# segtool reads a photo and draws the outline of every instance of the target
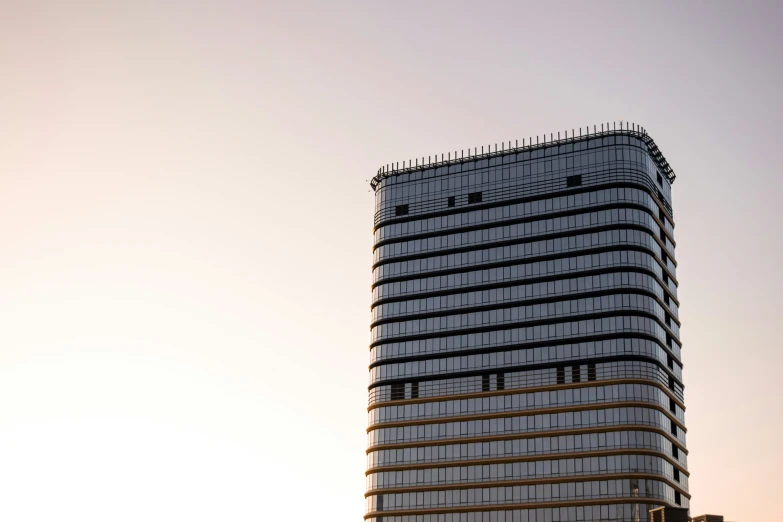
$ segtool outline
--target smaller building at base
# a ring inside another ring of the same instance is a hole
[[[655,509],[649,510],[649,522],[690,522],[690,519],[687,508],[676,508],[668,506],[664,506]]]
[[[707,514],[689,518],[687,509],[666,506],[657,508],[649,511],[649,522],[724,522],[724,517],[719,515],[711,515]]]

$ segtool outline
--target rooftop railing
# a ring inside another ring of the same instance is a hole
[[[471,154],[470,149],[457,151],[440,154],[440,161],[436,153],[434,159],[430,156],[419,159],[403,161],[401,167],[399,162],[382,166],[370,182],[371,188],[375,191],[382,180],[396,175],[479,160],[486,159],[535,150],[592,139],[618,135],[632,136],[640,139],[647,145],[649,153],[661,173],[672,184],[676,177],[671,167],[653,140],[644,128],[635,123],[622,122],[602,123],[599,130],[597,125],[593,125],[593,132],[586,126],[584,134],[581,128],[572,130],[570,138],[567,129],[562,139],[559,131],[556,139],[551,132],[548,141],[545,134],[533,142],[533,138],[523,139],[521,147],[517,139],[513,147],[511,142],[502,142],[500,148],[495,144],[493,149],[489,144],[486,149],[482,146],[480,152],[476,146]]]

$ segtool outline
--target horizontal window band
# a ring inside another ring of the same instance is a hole
[[[405,464],[397,466],[377,466],[369,468],[364,472],[366,476],[373,474],[387,471],[391,472],[467,466],[478,465],[508,464],[562,459],[567,458],[577,458],[628,455],[641,455],[659,457],[664,459],[687,476],[691,475],[682,465],[663,452],[651,449],[620,448],[608,450],[591,450],[576,452],[565,452],[509,457],[497,457],[478,459],[441,461],[411,464]],[[633,431],[647,431],[655,429],[645,426],[642,428],[638,428]],[[684,452],[687,456],[687,450],[680,448]],[[608,431],[623,431],[621,430],[604,430]],[[501,440],[510,440],[506,438]]]
[[[603,380],[585,381],[573,383],[515,388],[482,392],[424,397],[420,398],[377,402],[367,407],[367,411],[388,406],[396,406],[453,400],[499,396],[514,395],[522,393],[530,393],[605,386],[619,384],[635,384],[655,386],[661,390],[674,401],[684,412],[686,408],[683,402],[678,398],[666,387],[660,382],[648,379],[632,378],[616,378]],[[558,365],[568,369],[572,364]],[[494,374],[507,372],[491,372]]]
[[[380,285],[431,277],[438,277],[467,272],[497,268],[503,268],[523,264],[569,258],[586,255],[596,255],[618,251],[633,251],[645,253],[651,256],[666,274],[675,286],[679,286],[677,280],[667,267],[663,266],[658,258],[659,253],[649,248],[637,245],[630,244],[626,245],[614,245],[592,248],[585,248],[581,250],[533,256],[526,258],[510,258],[506,260],[486,263],[478,265],[472,265],[455,268],[416,273],[403,276],[385,277],[372,283],[371,290]]]
[[[482,230],[489,228],[519,224],[563,217],[567,217],[601,211],[619,209],[628,209],[644,211],[650,215],[662,229],[671,243],[676,249],[676,243],[664,226],[648,206],[638,203],[627,201],[618,201],[611,203],[598,204],[594,206],[576,207],[570,209],[546,213],[532,214],[526,217],[509,219],[501,219],[494,221],[489,221],[479,224],[443,229],[439,231],[405,235],[382,240],[373,245],[373,251],[384,245],[414,240],[425,239],[447,235]],[[465,209],[469,212],[474,209]]]
[[[614,295],[631,294],[640,295],[654,299],[665,311],[669,310],[666,304],[653,292],[643,288],[627,286],[619,286],[621,287],[581,292],[577,291],[536,298],[500,302],[495,304],[448,309],[439,312],[415,313],[381,319],[371,323],[370,329],[380,325],[398,322],[444,317],[455,315],[496,310],[503,310],[520,306],[528,306],[575,300]],[[672,314],[671,319],[681,328],[681,322]]]
[[[465,335],[507,330],[515,328],[523,328],[539,326],[546,326],[579,321],[584,321],[615,317],[642,317],[655,321],[666,332],[670,334],[673,340],[682,348],[679,337],[654,314],[641,310],[616,310],[618,311],[591,313],[558,318],[544,319],[529,321],[520,321],[513,323],[503,323],[495,325],[483,326],[472,328],[464,328],[427,333],[397,336],[375,341],[370,344],[370,348],[384,344],[437,338],[461,335]]]
[[[678,426],[686,434],[687,430],[682,422],[672,415],[666,407],[651,402],[635,401],[615,401],[609,402],[540,408],[532,408],[523,410],[495,412],[483,414],[463,415],[447,417],[433,417],[429,418],[395,422],[381,422],[371,425],[365,429],[367,433],[378,429],[435,424],[442,424],[454,422],[461,422],[483,420],[502,419],[512,417],[575,412],[579,411],[602,410],[617,408],[640,408],[653,409],[662,413]],[[424,444],[415,444],[411,447],[420,446]]]
[[[607,163],[603,162],[599,165],[574,167],[549,172],[550,176],[568,174],[579,175],[594,183],[563,189],[562,185],[556,186],[557,181],[562,182],[563,178],[553,178],[535,181],[524,186],[519,184],[514,187],[481,187],[477,185],[463,189],[467,191],[483,188],[488,192],[487,196],[494,199],[485,201],[483,206],[491,207],[501,197],[506,196],[514,200],[533,201],[566,195],[590,192],[597,186],[626,186],[639,187],[649,194],[651,190],[658,190],[648,173],[638,163],[622,161],[623,165],[617,165],[617,159]],[[519,160],[501,165],[485,165],[455,173],[442,173],[432,178],[433,181],[451,176],[462,176],[472,173],[481,173],[486,170],[522,165],[526,162],[537,160],[547,160],[544,158],[531,158],[527,160]],[[387,201],[391,208],[377,209],[373,216],[375,227],[384,226],[392,222],[398,222],[397,216],[386,217],[396,205],[406,203],[401,196]],[[407,201],[414,206],[414,211],[420,211],[419,215],[431,214],[438,211],[429,210],[438,207],[437,202],[443,200],[443,196],[417,202]],[[624,181],[612,181],[601,184],[594,179],[608,176],[628,176]],[[536,195],[521,196],[522,189],[538,191]],[[669,202],[665,201],[664,206],[668,216],[672,213]],[[552,192],[541,192],[542,187],[554,187]],[[558,154],[547,157],[552,159],[559,158],[564,154]],[[456,197],[467,195],[470,191],[463,194],[450,194]],[[455,213],[452,209],[440,212]]]
[[[585,270],[576,270],[572,272],[564,272],[557,274],[527,278],[520,278],[503,282],[459,287],[443,290],[418,292],[392,297],[378,299],[371,304],[371,310],[380,305],[411,300],[460,294],[476,291],[481,291],[546,282],[551,282],[568,279],[597,276],[608,274],[628,272],[639,273],[653,277],[659,285],[669,296],[679,308],[680,303],[654,271],[633,265],[617,265],[605,268]]]
[[[661,506],[670,506],[665,500],[661,499],[642,497],[614,497],[612,498],[587,499],[564,501],[545,501],[539,502],[475,505],[456,506],[445,508],[417,509],[374,511],[364,515],[364,519],[383,517],[457,513],[492,511],[506,511],[510,510],[569,507],[615,504],[651,504]]]
[[[468,253],[474,251],[511,246],[550,240],[617,230],[634,230],[647,233],[655,240],[659,247],[663,247],[657,233],[651,229],[644,226],[628,223],[619,223],[587,227],[583,229],[565,231],[546,234],[541,234],[525,238],[520,238],[477,244],[470,246],[430,251],[424,253],[394,257],[373,263],[372,271],[380,266],[400,262],[405,262],[454,254]],[[672,256],[668,257],[676,269],[678,265]],[[581,249],[570,253],[580,252]],[[525,258],[516,258],[520,260]]]
[[[396,217],[385,220],[379,220],[377,211],[374,217],[375,224],[372,231],[373,235],[377,229],[388,225],[424,219],[440,217],[477,210],[481,210],[515,204],[532,202],[559,197],[594,192],[605,189],[620,188],[633,188],[641,190],[651,196],[654,201],[659,201],[652,188],[652,179],[649,186],[645,183],[630,181],[602,183],[593,185],[584,185],[580,188],[572,188],[540,194],[535,196],[519,197],[513,197],[509,199],[458,207],[451,207],[447,210],[436,211],[419,214],[410,214],[405,217]],[[665,216],[671,224],[672,228],[675,228],[675,223],[669,210],[666,205],[658,205],[665,211]],[[625,170],[629,174],[637,174],[643,179],[647,178],[647,174],[643,172],[636,173]],[[606,169],[615,175],[623,172]],[[437,201],[437,197],[431,201]]]
[[[583,184],[576,187],[562,187],[562,178],[558,179],[551,176],[558,174],[567,174],[568,169],[550,173],[550,179],[544,179],[525,184],[505,187],[494,186],[490,183],[482,183],[463,190],[480,190],[483,194],[481,203],[462,203],[453,207],[443,207],[444,199],[449,196],[457,198],[470,193],[448,194],[449,189],[433,192],[429,199],[416,201],[416,196],[390,198],[380,206],[376,204],[373,216],[373,233],[380,228],[389,225],[429,218],[446,216],[473,210],[484,210],[510,204],[530,203],[572,195],[577,195],[615,188],[636,188],[646,193],[657,203],[659,202],[653,192],[658,190],[646,172],[634,166],[607,166],[603,168],[595,167],[593,172],[582,172]],[[401,216],[396,214],[396,206],[407,203],[412,213]],[[668,201],[664,202],[663,206],[667,216],[672,216]],[[444,178],[453,174],[439,176]]]
[[[657,359],[646,355],[628,354],[598,357],[574,359],[566,361],[560,361],[481,369],[462,372],[453,372],[440,375],[413,377],[401,377],[393,379],[387,379],[376,381],[368,386],[368,391],[380,386],[401,383],[443,380],[453,378],[469,377],[519,371],[555,368],[562,366],[570,366],[586,364],[628,361],[636,361],[653,363],[663,370],[684,390],[684,385],[680,379]],[[536,346],[526,345],[518,345],[500,350],[493,348],[483,349],[479,351],[466,351],[465,355],[472,355],[483,353],[501,352],[518,349],[526,349],[538,347],[550,346],[552,343],[536,343]],[[448,352],[441,357],[457,356],[463,352]],[[395,360],[372,363],[370,369],[382,363],[399,362]],[[632,337],[624,336],[619,339],[636,338],[641,338],[649,340],[656,340],[641,336]],[[609,340],[619,337],[606,337],[601,340]],[[400,362],[413,362],[410,358]],[[583,338],[590,340],[598,340],[595,338]],[[667,354],[672,355],[669,351],[665,350]],[[433,357],[426,357],[425,360]],[[673,359],[679,363],[678,359]]]
[[[664,475],[640,472],[629,472],[625,473],[618,473],[596,474],[529,479],[494,481],[454,484],[432,485],[423,485],[419,487],[406,487],[379,489],[367,491],[364,495],[365,498],[370,496],[382,494],[394,494],[469,489],[496,487],[503,487],[524,486],[544,484],[556,484],[602,480],[633,479],[649,479],[664,482],[688,498],[691,498],[687,491],[682,485],[670,480]]]

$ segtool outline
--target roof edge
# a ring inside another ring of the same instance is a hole
[[[507,149],[505,141],[501,145],[500,151],[496,142],[494,152],[490,146],[485,154],[483,145],[480,153],[475,147],[472,155],[469,149],[466,156],[463,149],[460,155],[455,149],[453,159],[450,151],[447,156],[443,153],[439,162],[436,156],[434,161],[430,159],[426,163],[423,156],[421,160],[409,160],[407,168],[405,160],[399,167],[399,162],[381,167],[370,182],[371,188],[375,191],[382,180],[387,178],[406,173],[464,163],[470,161],[492,158],[529,151],[601,137],[606,137],[616,135],[624,135],[639,138],[645,143],[652,158],[663,175],[667,178],[670,183],[674,182],[676,175],[652,138],[643,127],[635,124],[621,121],[618,128],[617,122],[613,122],[612,129],[608,123],[602,124],[599,131],[597,125],[593,125],[593,133],[587,127],[584,135],[580,127],[578,137],[573,128],[570,139],[566,129],[565,137],[561,139],[559,131],[557,139],[554,138],[554,133],[550,133],[550,138],[548,142],[545,133],[541,142],[536,135],[536,143],[529,137],[529,145],[523,138],[523,145],[519,147],[518,140],[513,148],[509,140]]]

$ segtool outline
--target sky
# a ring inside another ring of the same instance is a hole
[[[617,120],[639,123],[649,131],[678,175],[673,190],[678,255],[692,515],[716,512],[733,521],[778,519],[783,477],[780,314],[783,205],[782,107],[783,5],[779,2],[442,2],[82,1],[60,2],[0,0],[0,521],[359,520],[363,517],[373,200],[368,181],[382,164]]]

